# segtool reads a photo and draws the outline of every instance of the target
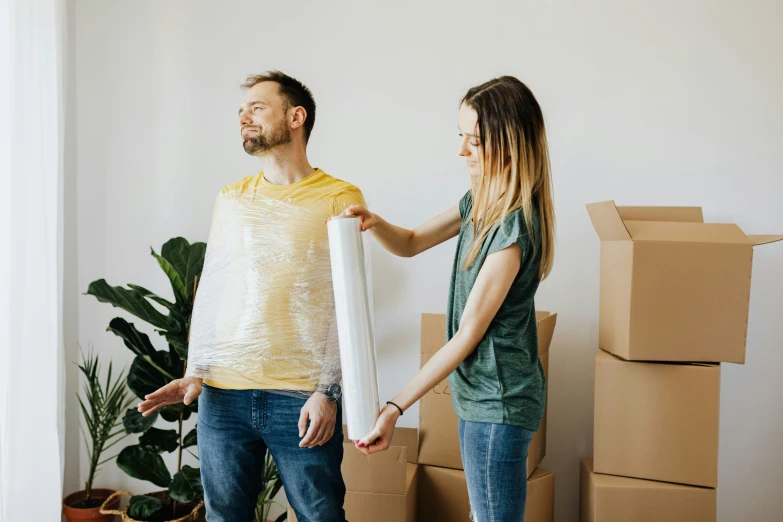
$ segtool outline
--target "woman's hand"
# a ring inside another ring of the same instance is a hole
[[[361,205],[352,205],[345,210],[341,215],[346,217],[353,216],[360,218],[362,227],[361,226],[362,231],[366,231],[375,227],[378,222],[377,216]]]
[[[373,237],[384,248],[392,254],[402,257],[412,257],[459,234],[461,223],[461,217],[458,204],[414,230],[410,230],[390,224],[380,216],[371,212],[361,205],[352,205],[343,211],[339,216],[344,217],[358,217],[361,221],[361,231],[371,231]]]
[[[359,441],[354,441],[354,444],[359,450],[368,455],[377,452],[387,450],[390,446],[397,420],[400,415],[399,410],[395,407],[391,405],[386,405],[381,412],[373,430],[367,435]]]

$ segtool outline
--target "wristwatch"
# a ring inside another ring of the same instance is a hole
[[[328,384],[319,384],[314,391],[322,393],[326,396],[328,400],[334,402],[338,401],[341,397],[342,393],[340,385],[337,383],[332,383]]]

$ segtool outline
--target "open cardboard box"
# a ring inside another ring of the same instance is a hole
[[[580,509],[580,522],[717,522],[717,494],[715,489],[598,474],[594,472],[592,459],[581,459]]]
[[[424,464],[455,469],[463,469],[459,445],[458,426],[458,417],[453,407],[448,378],[440,383],[420,400],[419,455],[419,463]],[[422,314],[421,335],[421,367],[446,343],[446,316],[442,314]],[[536,312],[538,332],[539,355],[548,381],[549,349],[558,315],[544,311]],[[534,434],[529,447],[527,466],[529,477],[546,455],[546,438],[547,410],[546,408],[540,429]]]
[[[707,363],[675,364],[626,361],[600,350],[595,360],[594,470],[599,473],[717,488],[720,393],[720,365]]]
[[[748,317],[753,247],[782,240],[783,236],[746,235],[737,225],[704,223],[701,207],[617,207],[613,201],[586,205],[593,225],[601,240],[599,347],[627,360],[713,362],[744,363]]]

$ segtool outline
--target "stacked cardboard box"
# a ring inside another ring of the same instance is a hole
[[[466,481],[459,448],[458,419],[453,407],[448,380],[444,380],[422,398],[420,403],[419,454],[419,484],[418,517],[421,522],[443,522],[468,521],[470,509]],[[546,452],[546,411],[542,425],[531,441],[527,463],[528,471],[528,491],[525,522],[552,522],[554,514],[554,473],[538,467]],[[446,343],[446,315],[432,314],[422,314],[421,361],[422,367]],[[539,342],[539,352],[544,370],[548,376],[549,348],[556,322],[556,315],[549,312],[537,312]]]
[[[342,473],[347,490],[344,505],[347,520],[354,522],[366,521],[371,522],[415,522],[419,476],[418,461],[418,437],[416,429],[404,428],[396,428],[391,446],[387,451],[367,456],[355,448],[352,442],[345,440]],[[297,521],[293,508],[288,508],[288,521]],[[342,432],[347,433],[345,426]]]
[[[704,224],[700,207],[617,207],[612,201],[587,205],[591,220],[601,240],[601,264],[599,330],[599,350],[595,362],[595,393],[594,460],[582,461],[581,522],[653,522],[664,521],[715,522],[716,516],[720,378],[720,362],[744,363],[753,247],[783,239],[779,236],[747,236],[734,224]]]

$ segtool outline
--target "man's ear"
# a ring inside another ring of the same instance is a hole
[[[293,130],[300,127],[304,124],[307,114],[304,108],[300,106],[291,109],[291,117],[290,124]]]

